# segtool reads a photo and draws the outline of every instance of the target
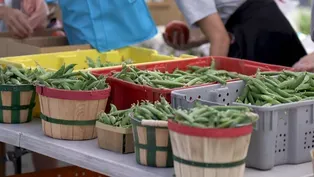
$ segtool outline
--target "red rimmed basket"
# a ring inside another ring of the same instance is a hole
[[[235,128],[220,129],[216,128],[200,128],[183,125],[170,120],[169,119],[168,124],[173,153],[174,165],[176,177],[189,177],[193,176],[204,177],[210,176],[221,177],[243,177],[245,169],[245,159],[247,155],[248,149],[253,128],[251,125]]]
[[[41,111],[40,117],[42,120],[42,127],[45,134],[50,137],[58,139],[73,140],[85,140],[92,139],[97,137],[95,125],[98,112],[105,109],[107,104],[108,98],[110,94],[110,87],[106,89],[102,90],[88,91],[79,91],[65,90],[43,87],[45,86],[36,86],[36,92],[38,92]]]

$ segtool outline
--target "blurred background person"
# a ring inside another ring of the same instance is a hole
[[[168,30],[163,36],[166,43],[173,48],[180,50],[185,50],[210,42],[210,55],[225,56],[247,59],[261,62],[286,66],[291,66],[301,58],[306,55],[306,53],[296,33],[286,18],[278,7],[274,0],[200,0],[196,1],[184,0],[176,0],[178,7],[184,15],[187,22],[190,26],[200,28],[202,35],[187,37],[189,33],[185,32],[184,25],[173,30]]]

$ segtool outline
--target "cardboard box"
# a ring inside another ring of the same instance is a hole
[[[91,49],[91,45],[69,45],[66,37],[56,36],[53,37],[51,36],[31,37],[26,39],[20,40],[7,37],[3,37],[2,38],[0,34],[0,57],[16,56],[27,55],[35,54],[50,53],[58,52],[71,51],[80,50]],[[4,34],[2,34],[2,36],[4,36]]]
[[[31,37],[45,37],[52,36],[52,33],[58,30],[64,30],[62,29],[46,29],[42,30],[38,30],[33,33]],[[0,32],[0,37],[5,37],[12,38],[12,34],[8,32]]]
[[[184,17],[178,8],[174,0],[165,0],[161,2],[147,2],[147,5],[154,20],[156,24],[156,25],[161,26],[165,25],[170,22],[174,20],[177,20],[184,21]]]

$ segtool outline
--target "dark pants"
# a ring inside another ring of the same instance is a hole
[[[265,63],[287,66],[291,66],[301,58],[306,55],[306,51],[299,40],[296,33],[277,5],[273,0],[247,0],[229,19],[226,25],[227,30],[235,36],[235,42],[230,47],[229,56],[239,58],[252,60]]]

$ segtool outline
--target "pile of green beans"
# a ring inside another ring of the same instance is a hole
[[[109,113],[101,112],[102,113],[98,114],[97,119],[101,122],[105,124],[117,127],[128,128],[132,127],[129,115],[133,110],[133,108],[128,109],[124,110],[118,110],[115,105],[111,104],[111,109]]]
[[[89,72],[87,71],[83,71],[73,72],[76,64],[72,64],[65,66],[65,64],[63,64],[59,70],[55,71],[46,71],[42,68],[41,67],[37,67],[40,73],[41,73],[36,79],[36,84],[39,84],[44,85],[47,87],[55,88],[59,89],[72,90],[86,91],[87,90],[101,90],[107,88],[108,88],[108,84],[106,82],[105,83],[106,79],[103,75],[96,77]]]
[[[165,72],[161,72],[157,70],[154,71],[140,70],[133,66],[129,66],[123,65],[122,71],[114,74],[113,76],[122,80],[133,83],[141,85],[145,85],[150,86],[156,88],[164,88],[168,89],[175,88],[186,87],[208,83],[215,82],[221,83],[221,84],[225,85],[227,80],[238,78],[238,74],[222,70],[215,70],[215,64],[214,59],[210,67],[188,66],[188,70],[184,71],[177,69],[172,73]]]
[[[202,128],[226,128],[239,127],[251,124],[258,120],[258,115],[251,112],[249,108],[242,106],[214,106],[210,107],[206,105],[197,105],[188,111],[186,110],[179,110],[181,109],[175,111],[175,116],[174,120],[178,122],[186,125],[191,126]]]
[[[241,78],[246,81],[246,85],[243,90],[240,96],[235,102],[260,106],[269,106],[300,101],[303,100],[310,100],[314,99],[314,74],[306,72],[301,72],[283,71],[281,72],[258,72],[255,78],[245,77],[247,78]]]
[[[36,72],[30,69],[17,68],[9,65],[10,66],[4,67],[4,68],[0,66],[0,84],[15,85],[30,84],[34,83],[33,82],[36,78]]]
[[[95,61],[92,59],[88,57],[87,56],[86,62],[89,68],[96,68],[107,67],[121,65],[123,63],[127,64],[131,64],[134,62],[130,59],[124,60],[123,62],[119,64],[110,62],[108,61],[102,62],[99,57],[95,60],[97,61]]]
[[[161,97],[160,101],[155,101],[155,103],[153,104],[147,101],[143,101],[139,104],[133,105],[134,117],[135,118],[141,120],[141,119],[152,120],[168,120],[168,118],[172,118],[174,115],[174,110],[170,105],[165,99],[166,98]]]

